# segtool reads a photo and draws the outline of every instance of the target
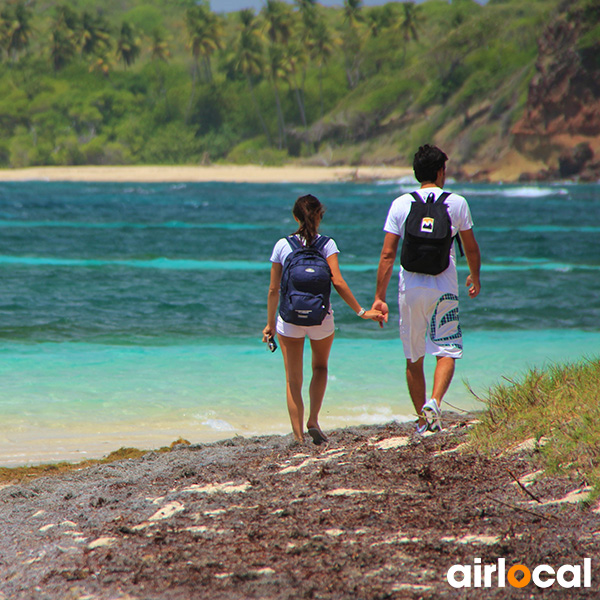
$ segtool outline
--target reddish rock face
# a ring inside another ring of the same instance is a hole
[[[598,162],[600,158],[600,63],[597,58],[600,54],[600,43],[591,44],[585,37],[589,21],[584,13],[562,15],[548,26],[539,41],[539,56],[536,65],[536,73],[531,82],[524,116],[512,129],[516,149],[523,154],[532,158],[544,161],[555,174],[562,177],[583,175],[591,180],[600,177]]]

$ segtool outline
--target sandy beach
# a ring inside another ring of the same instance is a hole
[[[351,181],[395,180],[406,177],[412,177],[412,167],[362,166],[358,167],[348,166],[332,167],[292,166],[272,167],[253,165],[212,165],[208,166],[80,166],[58,167],[35,167],[20,169],[0,169],[0,181],[54,181],[91,182],[223,182],[246,183],[317,183]]]

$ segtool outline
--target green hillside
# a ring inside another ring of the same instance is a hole
[[[225,15],[212,12],[207,1],[171,0],[5,0],[0,11],[0,166],[103,164],[194,164],[219,161],[276,164],[293,160],[323,164],[404,163],[418,144],[434,139],[451,144],[458,164],[494,155],[505,142],[511,126],[522,114],[537,55],[537,40],[544,26],[556,13],[560,0],[492,0],[484,7],[471,0],[430,0],[422,4],[392,2],[380,7],[364,8],[359,0],[346,0],[344,8],[327,9],[312,0],[297,0],[293,5],[268,0],[258,15],[249,10]],[[592,0],[578,0],[569,5],[587,4]]]

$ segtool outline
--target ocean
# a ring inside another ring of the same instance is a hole
[[[0,466],[101,457],[122,446],[157,448],[182,437],[196,444],[239,435],[288,434],[290,429],[285,402],[285,383],[281,352],[269,353],[260,338],[265,323],[270,251],[277,239],[295,230],[291,209],[297,196],[313,192],[328,206],[321,230],[339,243],[341,270],[358,300],[368,308],[372,300],[385,217],[392,199],[415,186],[410,180],[369,183],[338,183],[311,185],[210,183],[150,184],[20,182],[0,183],[0,378]],[[482,398],[492,385],[522,376],[528,369],[593,357],[600,354],[600,185],[552,184],[516,185],[448,183],[446,188],[468,197],[483,258],[482,293],[470,301],[463,283],[468,273],[464,258],[459,261],[465,358],[458,362],[454,381],[446,400],[458,411],[483,407],[467,386]],[[323,429],[414,419],[404,377],[404,361],[397,329],[396,274],[389,288],[390,322],[382,331],[376,323],[359,320],[334,292],[336,332],[321,423]],[[425,362],[430,379],[434,359]]]

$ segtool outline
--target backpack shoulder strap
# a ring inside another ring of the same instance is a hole
[[[415,201],[423,203],[424,201],[418,192],[414,191],[410,193],[413,197],[415,200]]]
[[[287,242],[288,242],[292,249],[292,251],[298,249],[302,247],[302,245],[295,235],[291,235],[286,237]]]
[[[320,235],[313,243],[311,246],[317,250],[321,252],[330,239],[329,237],[322,235]]]
[[[452,194],[449,192],[442,192],[438,198],[436,199],[436,203],[442,203]]]
[[[464,256],[464,252],[459,234],[457,233],[454,237],[460,253],[461,258],[462,257]],[[442,192],[436,201],[436,203],[441,203],[445,201],[451,194],[450,192]]]
[[[462,244],[459,233],[455,237],[456,242],[460,253],[460,256],[463,257],[465,256],[462,245]]]

